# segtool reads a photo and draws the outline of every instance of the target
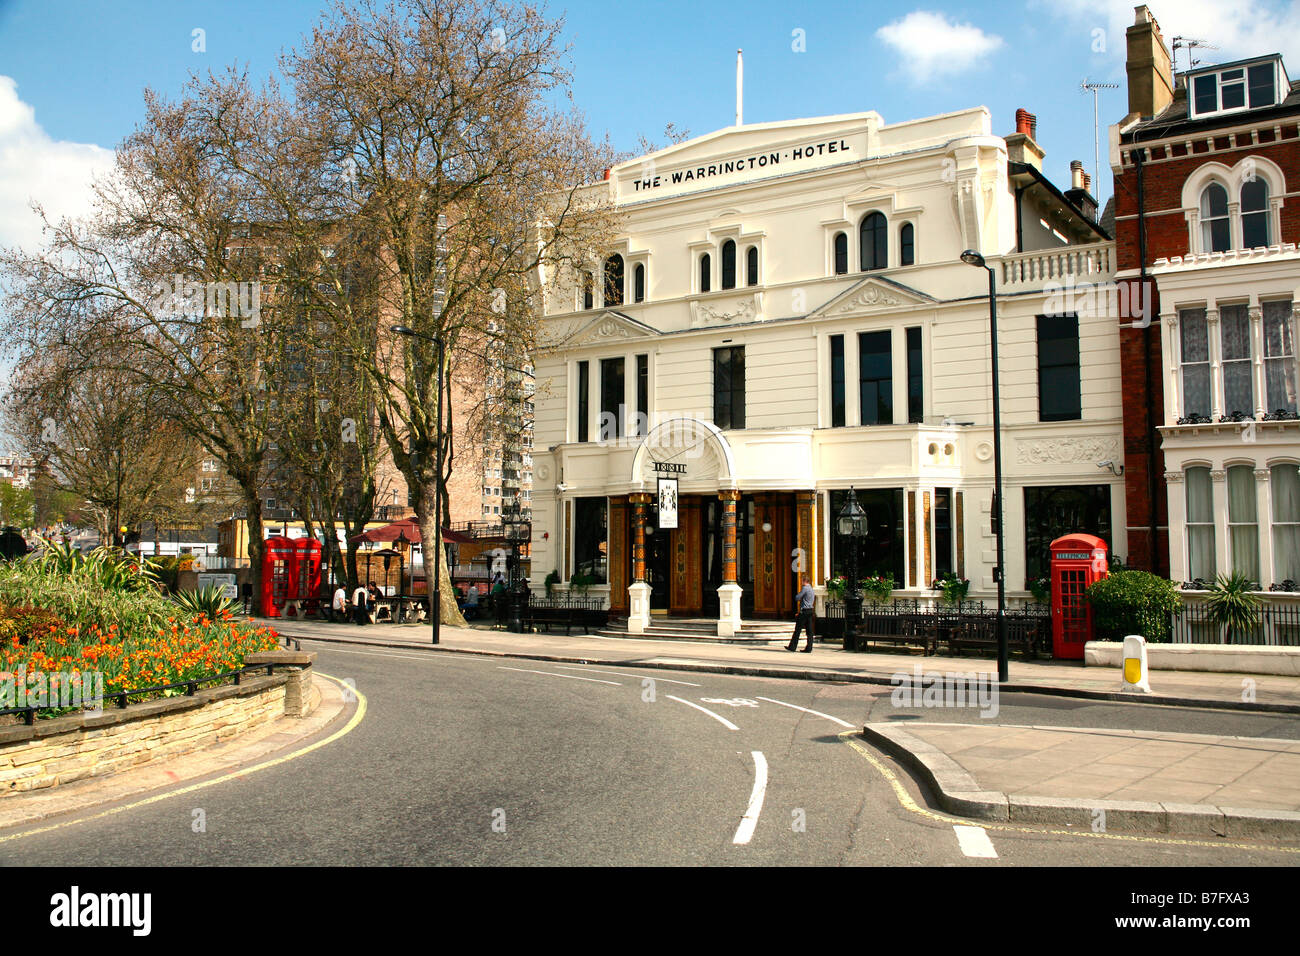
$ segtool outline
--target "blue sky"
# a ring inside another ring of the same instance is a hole
[[[748,0],[744,3],[571,1],[550,5],[551,14],[564,14],[574,77],[573,94],[596,136],[608,132],[616,148],[632,150],[640,133],[657,140],[669,121],[699,136],[733,123],[735,50],[745,50],[745,120],[755,122],[875,109],[889,123],[983,104],[992,110],[994,133],[1012,133],[1017,106],[1035,112],[1049,176],[1068,186],[1068,161],[1081,158],[1090,173],[1093,166],[1092,99],[1077,89],[1083,77],[1123,84],[1124,28],[1132,22],[1133,0],[1019,0],[973,3]],[[84,205],[84,180],[111,159],[110,151],[141,118],[143,87],[176,92],[190,72],[244,63],[255,76],[273,72],[279,51],[295,44],[319,17],[323,4],[309,0],[125,0],[97,3],[68,0],[0,0],[0,244],[31,240],[22,208],[33,194],[56,212],[75,212]],[[1300,63],[1300,9],[1284,0],[1157,0],[1151,5],[1167,39],[1179,34],[1210,39],[1220,48],[1199,53],[1208,63],[1280,49],[1294,74]],[[1106,127],[1127,112],[1123,87],[1101,94],[1103,165]],[[194,29],[204,30],[205,53],[192,50]]]

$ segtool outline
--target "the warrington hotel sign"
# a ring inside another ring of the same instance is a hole
[[[666,186],[678,186],[718,177],[734,177],[754,171],[770,172],[773,167],[804,166],[811,160],[824,159],[833,155],[851,153],[851,148],[844,138],[826,141],[740,157],[735,159],[650,175],[654,167],[649,163],[642,163],[641,176],[632,181],[633,192],[644,193]]]

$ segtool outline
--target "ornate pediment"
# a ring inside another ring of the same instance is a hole
[[[936,299],[922,292],[881,277],[866,277],[811,313],[809,317],[829,318],[889,308],[901,308],[936,303]]]
[[[542,348],[574,348],[615,342],[625,340],[648,338],[659,334],[657,330],[622,313],[611,310],[604,310],[588,320],[584,317],[569,328],[573,331],[558,330]]]

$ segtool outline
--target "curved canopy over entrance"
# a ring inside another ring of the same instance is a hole
[[[734,458],[729,444],[719,429],[711,423],[688,417],[681,417],[662,422],[651,429],[640,444],[634,457],[630,480],[641,489],[655,489],[657,477],[676,477],[683,491],[705,491],[736,487]]]

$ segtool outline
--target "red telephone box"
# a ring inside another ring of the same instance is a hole
[[[1053,656],[1060,659],[1083,659],[1085,643],[1092,638],[1092,610],[1084,596],[1087,587],[1096,581],[1108,576],[1107,545],[1100,537],[1083,533],[1075,533],[1058,538],[1050,544],[1052,617],[1053,623]]]
[[[298,600],[306,604],[303,610],[313,610],[319,597],[321,579],[322,545],[318,539],[305,537],[296,539],[292,543],[294,555],[293,574],[289,598]]]
[[[262,571],[262,614],[266,617],[281,617],[280,612],[290,598],[294,575],[295,555],[293,542],[281,535],[266,538]]]

